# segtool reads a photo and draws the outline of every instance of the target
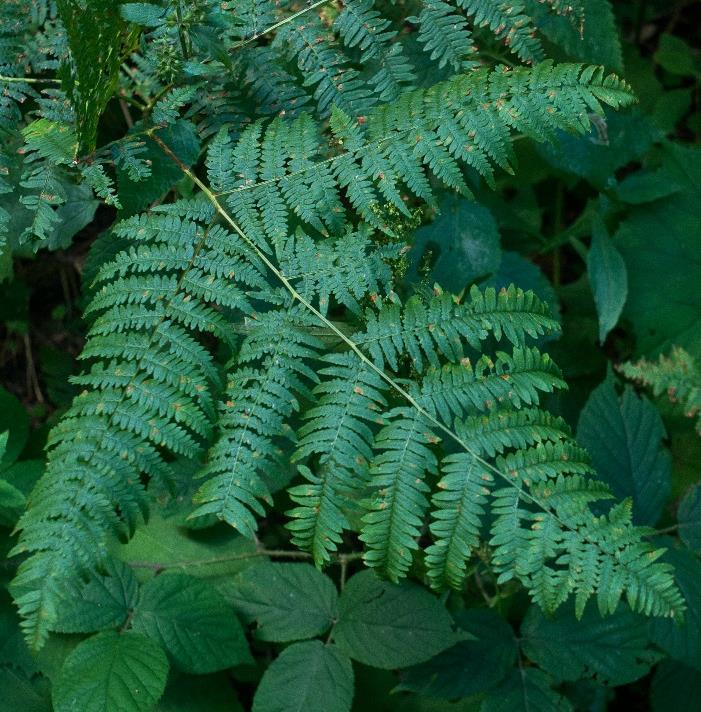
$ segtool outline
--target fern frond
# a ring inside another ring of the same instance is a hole
[[[403,87],[411,86],[415,79],[415,74],[412,66],[405,55],[401,44],[394,40],[398,32],[388,29],[392,24],[389,20],[382,18],[381,13],[374,9],[374,0],[346,0],[341,11],[334,22],[334,28],[339,34],[346,46],[350,48],[357,47],[361,53],[360,61],[364,64],[370,63],[378,70],[371,76],[370,81],[375,87],[381,101],[391,101],[396,99]]]
[[[20,581],[47,566],[66,575],[99,562],[105,552],[107,537],[112,532],[124,537],[132,533],[138,517],[148,506],[142,477],[166,482],[171,476],[167,453],[196,455],[211,431],[211,395],[218,378],[211,354],[197,341],[197,333],[217,332],[222,339],[231,339],[218,304],[247,314],[252,310],[243,292],[232,283],[239,263],[248,250],[220,226],[205,226],[167,214],[130,218],[116,227],[115,234],[129,245],[98,273],[100,287],[89,310],[96,313],[82,358],[97,358],[91,369],[76,379],[85,388],[50,435],[47,471],[32,495],[32,505],[19,524],[23,534],[15,551],[35,553],[32,559],[21,567]],[[55,613],[50,591],[19,605],[34,618],[30,626],[36,645],[41,644],[52,624]],[[249,281],[264,285],[259,274],[256,280],[248,266]],[[36,581],[36,590],[52,585],[52,581]],[[38,599],[44,609],[31,611]]]
[[[0,133],[4,138],[15,133],[26,121],[29,115],[21,110],[29,104],[36,104],[39,108],[32,118],[38,113],[43,119],[56,120],[61,113],[59,108],[66,98],[63,92],[50,89],[51,85],[61,83],[57,79],[50,77],[36,77],[57,70],[60,58],[64,58],[67,50],[66,46],[65,27],[58,21],[55,4],[45,7],[45,12],[37,12],[35,7],[28,7],[23,0],[6,0],[2,5],[2,21],[0,25],[0,78]]]
[[[67,195],[63,172],[63,167],[71,164],[76,155],[77,141],[75,133],[67,126],[43,118],[32,122],[21,131],[26,145],[20,150],[24,156],[23,167],[19,187],[24,188],[18,202],[33,213],[30,223],[19,236],[18,240],[20,244],[30,243],[36,249],[51,236],[59,220],[55,208],[65,203]]]
[[[346,220],[341,195],[345,194],[354,209],[367,224],[382,228],[376,209],[382,199],[409,216],[403,195],[404,188],[423,200],[431,200],[432,193],[426,169],[448,186],[468,193],[460,166],[472,166],[488,180],[493,180],[494,164],[508,169],[511,156],[509,132],[514,129],[538,140],[552,138],[558,130],[581,132],[588,128],[590,111],[601,111],[600,101],[617,106],[631,101],[628,87],[618,79],[605,76],[601,69],[541,62],[535,69],[481,70],[449,80],[430,89],[404,93],[398,102],[373,109],[360,123],[334,106],[330,123],[335,139],[343,143],[344,154],[328,157],[318,125],[306,115],[290,123],[276,119],[265,130],[260,121],[246,128],[235,145],[223,131],[211,151],[219,151],[227,140],[232,161],[227,175],[209,174],[244,231],[265,251],[288,232],[290,214],[324,236],[343,231]]]
[[[325,563],[341,541],[341,533],[348,525],[346,517],[340,512],[339,503],[366,484],[369,464],[373,456],[372,445],[374,437],[373,426],[383,423],[383,410],[387,404],[384,394],[387,384],[353,353],[327,354],[323,359],[330,365],[318,371],[323,380],[313,390],[318,403],[305,413],[306,424],[298,431],[299,441],[294,457],[296,461],[312,457],[318,460],[316,476],[308,469],[302,470],[310,484],[293,487],[289,491],[291,497],[299,506],[287,513],[292,519],[288,524],[294,543],[302,549],[310,551],[317,565]]]
[[[635,381],[651,389],[655,397],[665,393],[671,402],[680,404],[686,417],[692,418],[696,417],[696,429],[701,435],[701,372],[692,356],[680,347],[673,347],[670,356],[661,355],[656,363],[642,359],[635,363],[630,362],[622,364],[619,368],[620,372],[627,378]]]
[[[466,565],[472,551],[477,548],[481,540],[481,530],[494,480],[490,471],[470,453],[464,452],[447,456],[441,463],[441,477],[431,501],[432,508],[430,530],[434,540],[426,550],[426,567],[431,586],[439,590],[450,588],[461,589],[466,575]]]
[[[80,6],[67,0],[57,0],[60,17],[65,28],[71,53],[66,80],[68,95],[76,112],[76,125],[79,144],[83,153],[91,152],[95,146],[98,120],[116,86],[121,58],[122,42],[127,32],[126,25],[120,13],[121,2],[117,0],[87,0]]]
[[[246,48],[241,59],[247,91],[255,103],[258,114],[273,115],[283,114],[291,118],[296,117],[301,112],[307,110],[312,98],[305,90],[300,80],[287,70],[278,52],[269,46]]]
[[[559,332],[560,326],[551,315],[548,307],[531,292],[525,292],[513,286],[497,291],[491,288],[483,292],[475,287],[471,288],[469,301],[458,302],[449,294],[439,291],[427,301],[418,296],[411,297],[403,307],[397,300],[383,304],[379,310],[366,310],[366,333],[354,335],[354,342],[367,351],[378,366],[386,366],[396,372],[401,354],[408,354],[414,369],[422,373],[427,365],[439,367],[441,357],[455,364],[464,358],[466,345],[476,349],[490,336],[499,340],[504,337],[514,345],[524,344],[525,339]]]
[[[276,3],[272,3],[267,0],[253,0],[243,3],[236,0],[227,0],[221,3],[221,9],[231,20],[233,36],[241,40],[245,40],[254,37],[275,23],[278,18],[278,8]]]
[[[630,501],[614,506],[607,515],[595,516],[589,507],[590,503],[611,497],[601,483],[561,473],[556,479],[541,483],[530,492],[524,490],[525,482],[518,477],[519,486],[494,491],[495,503],[492,510],[497,516],[491,530],[490,544],[494,547],[492,563],[500,574],[498,581],[502,583],[517,577],[543,609],[552,611],[571,594],[575,596],[577,612],[581,615],[589,598],[595,595],[602,614],[614,613],[623,594],[632,609],[648,615],[679,615],[683,609],[683,600],[674,585],[670,566],[656,561],[663,552],[640,539],[641,529],[632,525]],[[535,501],[542,511],[532,511]]]
[[[96,361],[78,379],[85,389],[50,435],[48,467],[21,522],[18,552],[28,553],[17,580],[17,599],[35,646],[42,644],[56,617],[56,577],[76,575],[100,562],[111,534],[128,537],[147,506],[147,481],[168,479],[176,453],[196,461],[205,450],[218,412],[221,422],[205,468],[195,515],[216,514],[250,537],[273,487],[269,478],[278,463],[277,443],[291,434],[298,407],[302,418],[295,456],[304,482],[292,487],[291,538],[321,566],[330,559],[355,517],[353,505],[374,490],[362,528],[369,562],[397,580],[407,572],[425,516],[427,495],[436,467],[431,430],[467,453],[444,461],[442,496],[435,495],[429,573],[435,587],[462,585],[469,556],[478,539],[487,502],[496,518],[489,537],[501,579],[517,579],[547,608],[572,592],[581,601],[595,594],[608,611],[624,589],[635,609],[673,615],[683,606],[669,572],[620,507],[595,517],[589,504],[608,495],[588,482],[588,464],[554,419],[532,415],[542,393],[565,385],[552,361],[530,345],[528,340],[559,328],[543,303],[518,289],[473,291],[463,303],[443,293],[398,305],[384,261],[395,249],[371,243],[365,223],[391,234],[377,205],[385,201],[407,216],[410,196],[430,201],[435,181],[468,192],[462,171],[470,165],[489,181],[497,165],[509,169],[511,131],[544,141],[563,129],[582,133],[603,103],[618,107],[632,101],[627,85],[599,69],[542,62],[532,68],[482,70],[403,95],[395,102],[359,113],[333,108],[328,128],[309,116],[252,122],[236,135],[226,127],[218,129],[205,162],[213,191],[152,131],[149,135],[201,194],[121,222],[114,232],[125,247],[98,271],[85,359]],[[324,113],[337,100],[346,107],[373,97],[318,23],[297,20],[282,27],[274,42],[302,63]],[[368,330],[352,338],[326,315],[338,303],[362,318],[362,308],[372,301],[384,302],[368,312]],[[235,355],[227,367],[227,390],[219,407],[220,373],[211,352],[213,336]],[[313,326],[333,335],[334,352],[313,339]],[[411,385],[389,374],[412,361]],[[597,583],[585,583],[576,562],[583,560]],[[488,356],[492,341],[510,342],[511,348]],[[476,430],[474,446],[463,437]],[[522,420],[512,415],[526,405]]]
[[[371,231],[362,224],[357,232],[348,231],[341,237],[317,242],[300,230],[290,236],[278,253],[281,270],[301,295],[310,300],[318,301],[320,311],[326,315],[332,294],[336,301],[358,315],[361,311],[360,300],[368,294],[377,295],[391,290],[392,273],[384,258],[390,254],[389,250],[378,249],[371,239]]]
[[[270,483],[274,470],[281,469],[279,440],[294,441],[294,434],[287,424],[288,417],[299,408],[298,395],[309,396],[306,382],[317,377],[306,363],[317,356],[323,344],[304,328],[307,324],[303,314],[274,311],[257,317],[254,330],[244,341],[237,359],[240,366],[228,386],[218,425],[219,434],[198,477],[207,480],[196,493],[193,501],[198,505],[191,517],[213,514],[237,529],[245,536],[253,537],[257,529],[256,515],[263,516],[264,510],[259,500],[271,504]]]
[[[354,116],[364,114],[375,102],[375,98],[369,90],[357,70],[352,67],[347,57],[336,47],[332,36],[323,26],[317,16],[301,18],[282,27],[273,41],[273,47],[283,49],[290,60],[296,61],[298,68],[305,78],[304,85],[314,87],[313,95],[316,102],[319,115],[323,117],[328,116],[333,105]]]
[[[437,460],[429,446],[437,441],[424,417],[408,408],[401,408],[387,414],[388,424],[378,434],[373,445],[376,454],[370,465],[370,487],[373,493],[364,507],[370,511],[363,516],[360,539],[367,544],[363,559],[367,565],[376,568],[390,580],[397,581],[405,576],[412,562],[412,552],[419,548],[417,543],[429,504],[426,496],[430,489],[425,476],[437,473]]]
[[[519,410],[491,412],[487,414],[471,416],[454,422],[456,432],[462,440],[469,442],[478,454],[493,457],[508,448],[522,449],[534,444],[549,442],[556,442],[571,435],[569,427],[563,419],[552,415],[536,407]]]
[[[467,413],[489,411],[506,403],[518,408],[524,405],[538,405],[540,392],[547,392],[566,387],[560,371],[549,356],[541,353],[535,348],[515,348],[512,353],[498,352],[494,361],[487,355],[481,356],[474,367],[466,360],[459,364],[447,364],[439,369],[429,369],[422,381],[419,402],[448,425],[452,425],[452,417],[461,417]]]
[[[535,63],[543,59],[543,51],[541,43],[535,36],[535,29],[530,18],[525,12],[525,7],[523,3],[515,2],[500,2],[496,0],[457,0],[459,5],[473,21],[476,26],[486,27],[515,54],[524,62]]]
[[[474,64],[469,60],[475,51],[471,34],[464,16],[455,10],[453,6],[443,0],[423,0],[422,9],[418,17],[407,18],[419,25],[418,40],[423,46],[425,51],[430,53],[431,60],[438,60],[439,69],[449,64],[455,72],[471,68]]]

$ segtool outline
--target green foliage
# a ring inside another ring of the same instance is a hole
[[[651,389],[655,397],[665,393],[672,402],[680,404],[686,417],[692,418],[698,415],[696,429],[701,434],[701,380],[701,375],[692,356],[683,349],[675,346],[669,356],[660,356],[658,362],[651,362],[643,359],[635,363],[630,362],[622,365],[621,370],[624,376]]]
[[[701,343],[698,296],[695,286],[701,273],[701,267],[695,247],[698,236],[698,222],[696,218],[696,207],[701,191],[701,152],[697,149],[670,145],[663,156],[663,176],[669,176],[681,189],[667,200],[657,200],[643,205],[621,224],[614,241],[627,264],[629,276],[629,295],[624,313],[632,322],[638,338],[638,354],[658,355],[669,351],[674,345],[696,354]],[[653,236],[667,234],[665,251],[652,248]],[[674,284],[664,278],[664,274],[677,274]],[[682,294],[686,295],[682,301],[676,297]]]
[[[253,567],[238,576],[236,588],[235,608],[247,619],[255,620],[258,626],[256,634],[259,639],[281,642],[300,640],[323,635],[337,618],[337,592],[332,582],[315,568],[307,564],[264,563]]]
[[[675,684],[699,684],[699,441],[662,399],[652,402],[616,382],[614,372],[682,403],[685,415],[697,416],[699,151],[698,84],[694,9],[680,3],[611,3],[606,0],[470,0],[168,1],[9,0],[0,7],[0,281],[0,525],[0,697],[15,710],[220,710],[529,710],[606,709],[650,688],[653,707],[672,703]]]
[[[399,586],[381,581],[370,570],[355,575],[345,588],[339,602],[339,616],[334,632],[334,639],[341,650],[362,663],[385,669],[409,666],[423,661],[444,650],[461,638],[460,634],[454,631],[451,616],[435,597],[421,587],[406,582]],[[421,627],[417,628],[414,623],[421,619]]]
[[[81,0],[74,2],[67,0],[57,0],[59,15],[66,30],[70,53],[69,63],[61,69],[65,76],[63,82],[76,114],[76,128],[81,151],[87,153],[94,150],[99,117],[113,93],[116,86],[122,50],[121,45],[126,32],[120,13],[121,0],[96,1],[92,0]]]
[[[627,276],[625,264],[620,254],[612,244],[604,226],[600,220],[594,223],[592,234],[592,242],[587,258],[587,267],[599,318],[599,340],[602,344],[610,332],[616,325],[625,304],[627,293]]]
[[[158,641],[169,654],[175,664],[184,671],[201,674],[223,669],[249,661],[248,647],[237,619],[231,615],[223,599],[205,583],[196,578],[174,573],[154,578],[142,587],[138,603],[134,609],[131,622],[134,630]]]
[[[280,712],[292,708],[308,710],[312,712],[349,712],[353,695],[353,672],[350,660],[335,646],[325,645],[319,641],[308,641],[295,644],[284,650],[276,660],[268,669],[262,679],[254,700],[253,709],[259,712]]]
[[[697,550],[701,548],[701,488],[697,485],[688,491],[682,500],[679,505],[678,514],[680,536],[686,545],[691,549]]]
[[[660,621],[651,624],[651,636],[654,642],[658,645],[674,659],[698,669],[700,665],[701,655],[701,588],[699,574],[701,570],[701,563],[688,549],[667,551],[666,557],[674,563],[678,581],[687,605],[687,618],[684,626],[669,625]]]
[[[645,675],[658,656],[647,650],[646,622],[625,609],[620,609],[606,619],[602,617],[590,607],[586,609],[580,624],[573,622],[572,617],[563,611],[551,619],[546,618],[537,608],[531,607],[521,628],[524,652],[533,660],[537,662],[556,679],[572,681],[592,676],[607,684],[620,685],[631,682]]]
[[[511,670],[516,662],[518,651],[513,631],[509,625],[493,611],[486,609],[467,609],[456,614],[456,623],[474,639],[464,640],[426,662],[408,669],[399,689],[412,690],[432,698],[453,699],[468,697],[486,692],[498,685]]]
[[[137,633],[118,634],[114,632],[105,632],[80,643],[67,658],[53,692],[54,707],[60,712],[80,708],[90,710],[122,709],[131,712],[151,709],[163,692],[168,672],[168,662],[164,653],[155,643]]]
[[[671,489],[671,461],[661,442],[665,437],[664,425],[653,405],[646,399],[638,397],[629,387],[624,390],[623,397],[619,400],[612,378],[608,379],[593,391],[581,413],[577,431],[578,438],[589,450],[598,473],[610,486],[615,495],[620,498],[632,497],[638,524],[655,525]]]

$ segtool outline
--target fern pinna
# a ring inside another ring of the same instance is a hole
[[[50,435],[48,466],[19,525],[22,534],[14,553],[25,555],[13,587],[29,640],[38,648],[56,625],[64,589],[72,579],[104,563],[113,536],[128,538],[148,509],[148,483],[171,481],[178,457],[203,463],[192,517],[216,516],[252,538],[271,498],[297,466],[288,525],[292,540],[322,566],[355,530],[365,546],[365,563],[393,581],[406,577],[422,548],[427,580],[435,589],[462,588],[472,551],[486,546],[500,581],[518,580],[545,610],[552,611],[573,594],[579,613],[593,596],[602,612],[613,612],[623,594],[635,610],[662,616],[680,615],[684,603],[661,553],[632,522],[629,502],[601,507],[610,496],[564,424],[541,408],[542,396],[566,385],[556,365],[538,349],[538,340],[560,328],[546,306],[532,292],[473,288],[463,296],[422,288],[403,302],[394,291],[394,273],[402,258],[401,221],[410,219],[413,202],[433,202],[438,183],[469,196],[471,180],[495,181],[495,168],[512,170],[512,135],[552,141],[559,131],[585,132],[604,104],[618,109],[633,101],[627,84],[599,68],[542,61],[518,13],[504,28],[516,54],[535,66],[478,68],[423,89],[397,90],[413,82],[386,27],[366,3],[349,3],[335,26],[343,42],[377,64],[372,92],[318,22],[287,22],[269,47],[248,47],[258,21],[243,17],[228,30],[239,37],[242,61],[255,62],[258,49],[295,60],[306,78],[301,96],[310,88],[311,113],[203,129],[209,145],[202,172],[189,168],[158,126],[141,132],[192,182],[193,196],[120,221],[111,234],[119,252],[100,266],[92,286],[84,372],[74,380],[84,389]],[[198,107],[192,92],[161,105],[159,117],[172,126],[190,125],[176,116],[187,106]],[[461,2],[457,6],[477,23],[493,28],[500,15],[482,15],[477,3]],[[161,20],[134,3],[126,18],[159,28]],[[263,102],[261,77],[245,88]],[[224,370],[215,356],[216,348],[231,356]],[[339,325],[332,317],[341,307],[351,320]],[[470,66],[439,51],[440,62]]]

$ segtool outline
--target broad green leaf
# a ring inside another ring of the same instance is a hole
[[[334,640],[343,651],[353,658],[365,664],[386,669],[406,667],[420,663],[447,649],[464,638],[454,631],[452,617],[435,596],[416,584],[405,582],[399,585],[380,580],[372,571],[363,571],[352,577],[341,594],[339,605],[339,619],[334,631]]]
[[[496,221],[488,209],[472,201],[451,195],[440,205],[440,213],[432,223],[416,231],[411,251],[411,266],[409,277],[412,281],[419,281],[428,270],[431,281],[437,282],[445,289],[458,293],[475,280],[492,274],[498,269],[501,259],[500,240]]]
[[[29,433],[29,419],[25,409],[16,397],[0,386],[0,434],[9,433],[4,452],[0,458],[0,471],[6,468],[18,458],[26,443]]]
[[[131,569],[121,562],[112,559],[108,564],[105,572],[92,572],[86,583],[80,579],[72,581],[71,587],[62,592],[63,600],[60,609],[60,615],[57,622],[53,627],[56,632],[69,633],[88,633],[122,626],[136,603],[138,594],[138,583]]]
[[[25,506],[26,501],[24,495],[16,488],[5,480],[0,479],[0,526],[10,527],[14,527]]]
[[[552,680],[545,672],[533,667],[514,669],[502,683],[487,694],[480,708],[480,712],[569,712],[572,708],[568,700],[552,688]]]
[[[168,663],[165,653],[157,644],[147,638],[132,632],[121,634],[111,631],[98,634],[80,643],[66,659],[60,676],[53,689],[53,700],[55,712],[112,712],[145,712],[153,707],[164,691],[168,672]]]
[[[683,542],[691,549],[697,550],[701,549],[701,484],[697,484],[688,491],[680,503],[677,514],[679,529],[679,534]]]
[[[666,199],[639,206],[622,224],[614,238],[614,243],[623,256],[628,272],[628,296],[624,314],[632,323],[637,339],[637,352],[649,358],[657,353],[666,352],[673,346],[679,346],[693,354],[701,351],[701,293],[698,288],[701,278],[701,222],[698,218],[698,209],[701,198],[701,149],[676,146],[665,147],[665,169],[673,182],[683,189]]]
[[[147,27],[157,27],[163,23],[166,13],[163,7],[150,3],[136,2],[138,3],[123,3],[121,7],[121,17],[127,21]]]
[[[461,629],[472,635],[476,639],[462,641],[428,661],[406,671],[398,690],[410,690],[427,697],[449,699],[472,696],[489,690],[503,680],[516,661],[517,645],[513,630],[495,611],[488,609],[467,609],[456,614],[455,618]]]
[[[615,326],[623,309],[627,294],[627,276],[625,264],[620,254],[613,245],[603,223],[600,219],[596,219],[593,226],[591,246],[588,253],[587,266],[599,320],[599,341],[603,343],[607,335]]]
[[[36,483],[43,473],[45,468],[45,460],[22,460],[12,464],[6,469],[2,473],[1,477],[22,493],[26,497],[28,497]]]
[[[283,642],[316,637],[326,632],[338,614],[338,595],[334,584],[328,577],[308,563],[275,563],[267,562],[249,568],[237,577],[234,595],[234,607],[246,618],[258,622],[257,637],[263,640]]]
[[[350,712],[353,695],[354,680],[351,662],[337,646],[324,644],[319,640],[296,643],[285,649],[266,671],[257,689],[253,704],[253,712]]]
[[[491,286],[498,290],[514,284],[524,291],[533,291],[542,301],[547,302],[556,319],[559,312],[559,306],[557,294],[549,280],[539,267],[518,253],[506,250],[503,254],[499,268],[495,274],[481,286],[486,287]]]
[[[654,60],[667,71],[673,74],[683,76],[701,76],[701,65],[695,57],[691,47],[679,37],[665,33],[661,35],[658,48],[654,56]]]
[[[659,656],[648,648],[647,625],[645,619],[631,612],[627,607],[621,606],[614,614],[602,617],[595,606],[588,605],[581,619],[577,620],[571,606],[561,608],[552,617],[546,616],[537,606],[531,606],[521,626],[523,652],[558,681],[573,681],[592,676],[601,682],[611,685],[624,685],[645,676]]]
[[[223,598],[206,582],[184,574],[170,573],[156,577],[143,586],[132,619],[133,629],[157,641],[170,655],[178,667],[184,671],[201,674],[218,671],[240,664],[252,662],[243,630],[233,611]]]
[[[148,523],[138,528],[133,538],[125,545],[116,545],[112,552],[124,561],[138,563],[137,577],[141,582],[150,579],[159,566],[204,579],[229,601],[233,600],[234,576],[258,560],[250,555],[255,552],[255,543],[227,529],[198,534],[178,525],[179,521],[176,517],[164,518],[159,512],[152,512]]]
[[[680,191],[681,187],[663,167],[655,170],[640,170],[627,177],[618,184],[616,191],[617,198],[626,203],[636,205],[655,201]]]
[[[85,185],[66,184],[66,201],[56,210],[59,220],[54,231],[47,244],[48,249],[64,249],[70,246],[72,238],[81,230],[93,221],[97,207],[100,203],[93,195],[92,191]]]
[[[426,697],[409,692],[398,691],[396,673],[392,671],[373,668],[357,663],[353,665],[356,679],[353,712],[479,712],[481,701],[479,697],[474,697],[451,701],[443,699]]]
[[[701,670],[701,562],[692,552],[682,549],[669,549],[663,558],[674,566],[676,581],[682,592],[686,605],[683,622],[679,623],[670,619],[654,619],[649,623],[652,640],[674,659]]]
[[[165,194],[182,178],[182,172],[176,163],[150,138],[144,138],[146,150],[139,157],[150,161],[151,175],[140,181],[133,181],[121,167],[117,169],[118,187],[123,216],[129,216],[147,208],[151,203]],[[200,143],[195,126],[188,121],[180,120],[173,124],[157,131],[157,135],[179,159],[186,166],[192,165],[199,157]],[[135,131],[143,129],[137,125]]]
[[[66,658],[86,639],[84,637],[75,635],[51,634],[46,643],[38,653],[31,652],[41,673],[50,680],[52,687],[56,685],[61,675]]]
[[[651,703],[653,712],[669,712],[673,710],[686,710],[691,702],[701,700],[701,671],[671,660],[665,660],[656,668],[651,687]]]
[[[644,397],[640,397],[627,385],[620,400],[615,390],[613,378],[609,377],[592,392],[580,415],[577,431],[577,438],[589,451],[595,468],[601,479],[607,483],[617,498],[633,497],[634,521],[639,524],[654,525],[659,517],[671,491],[671,459],[662,442],[666,435],[662,421],[654,405]]]
[[[649,149],[655,140],[659,138],[659,131],[653,124],[650,118],[636,108],[622,113],[607,111],[603,117],[593,117],[591,131],[585,136],[576,136],[562,132],[556,143],[538,144],[537,151],[551,166],[559,171],[583,178],[599,190],[609,190],[616,185],[615,170],[635,160],[640,159]]]

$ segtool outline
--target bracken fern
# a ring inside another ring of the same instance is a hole
[[[401,227],[417,204],[434,204],[438,185],[470,196],[480,178],[494,186],[497,169],[513,171],[513,136],[555,141],[560,132],[584,133],[605,105],[617,109],[633,102],[628,84],[600,68],[546,61],[524,4],[491,2],[417,3],[418,43],[437,66],[459,72],[426,87],[426,70],[413,67],[399,34],[369,0],[348,1],[331,20],[317,4],[304,10],[292,4],[199,2],[173,20],[181,4],[124,4],[123,21],[145,26],[131,78],[108,72],[109,82],[137,80],[131,95],[151,109],[156,122],[136,128],[126,140],[93,154],[80,175],[108,202],[111,188],[105,167],[113,161],[134,180],[148,176],[144,142],[189,181],[193,195],[120,220],[112,231],[113,253],[99,265],[92,285],[83,373],[73,379],[83,389],[49,436],[47,470],[30,498],[15,553],[25,555],[13,586],[28,638],[37,649],[58,624],[62,591],[75,579],[104,564],[112,537],[129,538],[149,509],[149,485],[171,481],[178,456],[201,464],[192,518],[215,516],[252,538],[271,498],[295,470],[288,526],[293,541],[323,567],[354,530],[365,545],[364,562],[394,582],[404,577],[422,554],[427,580],[437,590],[462,587],[473,550],[487,548],[499,582],[518,580],[546,612],[574,596],[579,614],[592,596],[602,612],[613,612],[624,595],[635,610],[651,615],[678,616],[684,605],[660,550],[643,538],[648,531],[632,526],[629,502],[613,503],[563,421],[543,410],[543,395],[566,387],[559,369],[537,344],[560,328],[543,301],[519,288],[474,288],[459,296],[424,287],[402,301],[394,280],[405,249]],[[79,56],[69,31],[73,60],[69,95],[78,118],[71,145],[92,151],[97,118],[83,107],[89,60],[112,67],[114,55]],[[489,31],[529,66],[479,67],[469,33]],[[167,132],[195,124],[208,146],[202,170],[192,169]],[[43,166],[55,158],[56,124],[40,118],[24,135]],[[215,37],[225,38],[231,54],[217,56]],[[185,87],[175,85],[181,70],[189,77]],[[553,11],[570,10],[551,1]]]

